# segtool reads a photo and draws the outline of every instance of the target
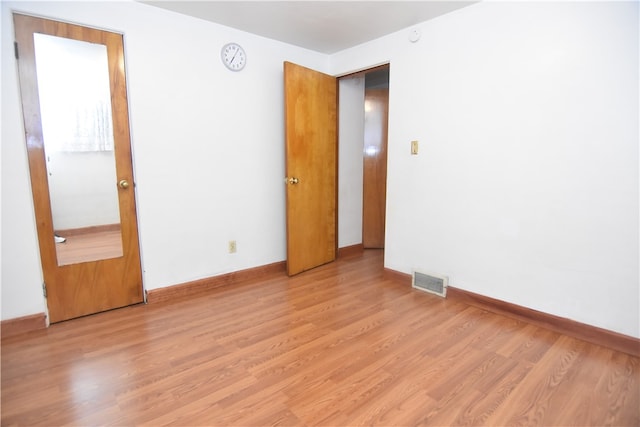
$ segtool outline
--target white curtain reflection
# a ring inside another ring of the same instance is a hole
[[[56,249],[58,266],[118,257],[123,255],[118,195],[107,49],[105,45],[41,34],[34,34],[36,68],[48,186],[50,198],[54,234],[59,237]]]
[[[41,111],[47,111],[46,115],[42,114],[43,135],[49,152],[72,152],[113,151],[113,134],[111,112],[109,80],[106,45],[93,44],[41,34],[34,34],[37,69],[46,69],[48,73],[38,73],[38,83]]]

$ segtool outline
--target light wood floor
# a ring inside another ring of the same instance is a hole
[[[66,238],[66,242],[56,244],[57,261],[59,266],[93,261],[104,259],[117,258],[123,256],[122,243],[122,239],[120,230],[98,231],[71,235],[61,234]]]
[[[135,306],[57,324],[46,330],[2,340],[2,425],[252,425],[314,425],[335,426],[358,425],[513,425],[640,426],[640,359],[450,300],[444,300],[383,279],[382,251],[368,251],[362,256],[352,256],[289,279],[281,273],[268,278],[217,289],[197,297],[169,303]]]

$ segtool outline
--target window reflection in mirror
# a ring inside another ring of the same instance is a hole
[[[123,256],[115,163],[110,89],[106,46],[98,44],[41,34],[34,34],[34,42],[42,127],[54,232],[56,236],[56,250],[58,266]]]

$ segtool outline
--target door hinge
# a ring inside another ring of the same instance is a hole
[[[14,50],[15,58],[18,59],[19,59],[18,42],[16,41],[14,41]]]
[[[47,293],[46,284],[44,281],[42,285],[43,293],[44,297],[47,298]]]

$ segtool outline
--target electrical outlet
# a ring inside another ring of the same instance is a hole
[[[236,253],[237,249],[236,242],[235,240],[232,240],[228,242],[228,252],[231,253]]]
[[[417,155],[418,153],[418,144],[419,144],[417,140],[413,140],[412,142],[411,140],[411,154],[413,155]]]

